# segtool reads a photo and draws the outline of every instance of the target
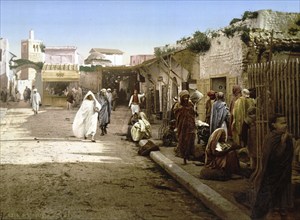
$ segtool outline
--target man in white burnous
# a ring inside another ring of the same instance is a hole
[[[33,89],[33,94],[31,96],[31,100],[30,98],[31,105],[35,115],[38,114],[39,109],[41,102],[41,97],[39,93],[38,94],[37,89]]]

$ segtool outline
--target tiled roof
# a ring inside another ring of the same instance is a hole
[[[123,53],[121,50],[115,49],[97,48],[92,48],[89,53],[97,52],[108,55],[117,54],[118,54],[122,55]]]

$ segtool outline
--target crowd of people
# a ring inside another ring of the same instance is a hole
[[[213,180],[226,180],[235,175],[242,175],[238,152],[242,148],[246,148],[249,158],[249,168],[251,175],[247,176],[253,185],[253,204],[251,218],[259,219],[276,212],[282,216],[286,216],[286,210],[293,206],[291,181],[293,154],[293,145],[292,136],[288,133],[287,118],[283,115],[273,113],[276,111],[270,111],[269,126],[270,132],[264,138],[260,161],[257,157],[256,128],[256,121],[257,109],[255,97],[251,95],[251,90],[235,85],[232,91],[232,98],[227,106],[224,93],[211,90],[207,92],[207,99],[205,103],[205,117],[203,122],[209,126],[209,137],[204,150],[205,157],[204,166],[200,174],[201,178]],[[66,90],[67,109],[71,109],[74,102],[80,103],[80,107],[76,113],[72,126],[74,136],[78,138],[91,139],[92,142],[96,142],[95,138],[99,125],[100,136],[106,135],[111,119],[111,112],[116,110],[119,95],[116,89],[104,88],[95,94],[91,91],[87,92],[83,99],[79,96],[76,97],[73,89]],[[178,97],[174,97],[172,106],[170,110],[170,121],[176,143],[174,150],[175,155],[182,158],[185,165],[191,159],[195,148],[197,129],[197,105],[203,98],[202,93],[196,90],[191,94],[188,90],[182,90]],[[144,93],[140,94],[136,89],[128,100],[128,107],[131,113],[128,123],[126,141],[138,142],[143,139],[148,139],[152,137],[151,125],[146,115],[142,110],[141,105],[145,97]],[[34,114],[38,114],[41,98],[36,88],[26,88],[23,95],[25,102],[30,101]]]
[[[87,139],[89,136],[94,143],[95,141],[95,135],[97,131],[97,127],[94,126],[98,124],[101,131],[101,136],[106,135],[111,118],[111,112],[116,110],[118,94],[115,88],[112,93],[111,88],[103,88],[95,95],[90,91],[86,94],[79,109],[76,114],[72,127],[74,135],[79,138]],[[141,111],[140,105],[142,102],[141,98],[144,97],[144,94],[139,94],[135,89],[129,101],[128,107],[131,109],[131,115],[129,119],[128,126],[128,130],[126,136],[126,140],[131,141],[137,142],[143,139],[149,139],[151,136],[151,126],[149,122],[145,113]]]
[[[240,85],[233,86],[232,98],[228,107],[226,103],[224,93],[211,90],[206,93],[208,98],[205,104],[206,113],[204,121],[209,125],[209,138],[205,148],[205,156],[204,167],[200,173],[200,178],[214,180],[227,180],[234,176],[244,175],[239,158],[238,153],[241,149],[245,148],[249,158],[249,163],[248,163],[250,174],[246,176],[251,181],[253,188],[251,219],[260,219],[278,212],[280,216],[286,216],[286,210],[293,206],[291,179],[293,155],[293,145],[292,138],[287,129],[287,119],[284,115],[276,114],[270,114],[269,123],[270,132],[264,139],[262,148],[260,165],[257,156],[256,133],[256,125],[255,125],[257,109],[255,96],[252,96],[250,89],[243,89]],[[195,135],[196,131],[195,123],[197,114],[189,92],[185,89],[179,93],[179,98],[174,103],[171,110],[172,119],[176,121],[176,133],[178,140],[174,155],[182,158],[185,165],[193,153],[192,150],[195,146]],[[276,111],[269,111],[273,113]]]

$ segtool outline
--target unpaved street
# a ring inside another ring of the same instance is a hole
[[[7,110],[5,118],[1,120],[1,158],[0,177],[1,182],[0,189],[0,219],[52,219],[84,220],[101,219],[218,219],[214,215],[166,174],[154,163],[147,157],[138,156],[136,146],[132,143],[121,140],[120,134],[126,132],[129,110],[123,107],[112,113],[112,122],[109,126],[107,135],[103,137],[98,133],[96,139],[96,143],[86,140],[80,140],[72,136],[71,126],[76,110],[69,111],[60,109],[42,109],[38,115],[34,116],[32,111],[28,108],[12,108]]]

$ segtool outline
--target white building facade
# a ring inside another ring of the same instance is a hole
[[[4,89],[2,90],[10,89],[10,82],[12,82],[14,80],[13,73],[10,69],[9,64],[10,64],[10,60],[16,56],[10,52],[9,49],[9,44],[8,39],[2,38],[0,38],[0,84],[1,90]]]
[[[97,48],[92,48],[89,53],[92,54],[85,60],[89,63],[93,63],[93,65],[102,65],[104,62],[106,66],[120,66],[124,65],[123,62],[123,52],[117,49],[113,49]],[[102,55],[102,57],[101,58],[93,59],[93,56],[90,56],[94,53],[97,53]]]
[[[54,46],[50,47],[46,47],[45,50],[45,64],[80,64],[80,59],[79,55],[77,51],[77,47],[73,46]]]

